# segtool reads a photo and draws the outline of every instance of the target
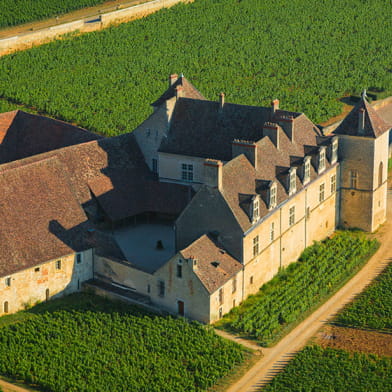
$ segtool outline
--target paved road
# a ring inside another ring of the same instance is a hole
[[[392,190],[388,190],[388,220],[378,231],[375,235],[381,242],[380,248],[360,272],[356,275],[341,289],[322,306],[299,325],[275,346],[271,348],[262,349],[263,357],[237,382],[230,387],[226,392],[253,392],[258,391],[272,379],[278,372],[282,370],[287,363],[295,354],[299,350],[304,347],[309,339],[316,334],[316,332],[359,293],[384,269],[386,265],[392,261],[392,213]]]

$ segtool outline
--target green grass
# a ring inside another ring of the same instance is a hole
[[[0,0],[0,28],[11,26],[38,20],[44,19],[49,17],[56,16],[75,10],[103,3],[107,0],[33,0]]]
[[[256,339],[265,347],[275,343],[322,303],[324,302],[344,284],[364,263],[375,252],[378,247],[377,241],[367,239],[363,232],[353,231],[336,232],[333,237],[322,242],[318,242],[304,250],[298,262],[290,264],[287,268],[278,273],[273,279],[261,287],[258,293],[251,296],[240,305],[216,323],[216,327],[225,329],[229,331]]]
[[[270,384],[263,388],[263,392],[295,392],[293,391],[309,392],[388,392],[392,390],[392,358],[382,357],[357,353],[352,354],[342,350],[330,349],[331,348],[324,349],[319,346],[309,346],[299,352],[283,371],[272,380]]]
[[[38,305],[30,310],[0,319],[0,374],[38,386],[41,390],[54,391],[101,391],[204,391],[244,362],[247,355],[243,348],[236,344],[218,337],[213,330],[198,323],[170,317],[161,317],[123,303],[113,302],[88,294],[75,294],[65,298]]]
[[[62,40],[0,58],[0,97],[8,98],[63,120],[76,123],[90,130],[109,135],[131,131],[151,113],[150,104],[167,88],[167,75],[174,72],[183,72],[207,98],[217,100],[218,92],[225,91],[228,102],[255,105],[269,105],[272,98],[280,98],[282,108],[305,112],[313,122],[320,122],[340,113],[342,108],[341,97],[358,93],[364,88],[381,90],[380,97],[392,93],[392,69],[390,63],[392,44],[392,29],[388,28],[390,23],[390,4],[384,0],[365,1],[361,0],[278,0],[274,1],[246,0],[197,0],[190,4],[181,4],[138,20],[102,31]]]
[[[336,317],[335,322],[340,325],[366,329],[372,329],[392,332],[392,264],[390,264],[381,275],[377,277],[373,283],[352,302],[341,311]]]

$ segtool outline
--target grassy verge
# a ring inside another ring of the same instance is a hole
[[[0,374],[18,380],[22,380],[29,385],[37,385],[40,389],[55,391],[113,391],[118,390],[147,391],[206,391],[230,372],[235,371],[250,359],[251,354],[239,345],[221,338],[215,334],[212,328],[180,318],[160,317],[133,306],[118,302],[114,302],[88,294],[76,294],[64,298],[41,304],[27,311],[2,319],[0,330]]]
[[[242,336],[258,340],[262,346],[270,346],[274,344],[289,332],[337,291],[359,270],[377,249],[379,244],[374,240],[369,240],[362,232],[350,231],[336,233],[333,237],[310,247],[305,250],[297,263],[292,263],[287,269],[283,270],[269,282],[262,286],[257,294],[251,296],[217,323],[217,327]]]

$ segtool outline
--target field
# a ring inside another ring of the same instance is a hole
[[[42,19],[49,17],[63,14],[70,11],[99,4],[105,2],[105,0],[33,0],[35,1],[27,0],[0,0],[0,28],[16,25]]]
[[[378,243],[374,240],[367,239],[365,235],[360,232],[343,231],[345,232],[338,232],[331,238],[307,248],[302,254],[298,262],[290,264],[287,269],[283,270],[269,282],[262,286],[257,295],[251,296],[217,323],[217,326],[241,334],[255,338],[264,346],[270,345],[277,341],[280,337],[307,314],[311,310],[324,301],[342,285],[375,251],[378,247]]]
[[[282,108],[304,112],[315,122],[320,122],[340,113],[342,108],[341,98],[366,88],[378,92],[378,98],[392,93],[392,70],[390,62],[392,43],[392,29],[388,28],[390,24],[390,4],[384,0],[326,0],[278,0],[271,2],[256,0],[197,0],[190,4],[181,4],[148,17],[102,31],[66,39],[26,51],[2,57],[0,61],[0,96],[64,120],[75,123],[102,134],[113,135],[132,130],[152,112],[149,106],[167,87],[167,76],[174,72],[183,72],[208,99],[216,100],[219,92],[225,91],[228,102],[256,105],[269,105],[272,98],[280,98]]]
[[[372,284],[341,312],[337,316],[335,320],[336,324],[359,328],[370,329],[392,332],[392,263],[385,270]]]
[[[284,371],[276,376],[269,385],[263,388],[263,392],[315,391],[332,392],[388,392],[392,390],[392,358],[380,357],[356,353],[349,353],[342,350],[337,350],[328,348],[324,349],[318,346],[308,346],[295,356],[295,357],[287,366]]]
[[[0,318],[0,374],[32,384],[45,391],[67,392],[76,391],[134,391],[204,391],[242,362],[247,355],[239,345],[216,336],[212,329],[181,319],[157,316],[128,305],[107,301],[102,298],[86,294],[75,294],[66,298],[39,305],[29,311]]]

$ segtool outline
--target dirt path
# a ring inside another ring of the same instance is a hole
[[[150,0],[112,0],[99,5],[78,10],[58,16],[58,18],[54,17],[38,21],[28,23],[7,28],[0,29],[0,38],[8,38],[30,32],[33,30],[38,30],[78,20],[91,18],[100,14],[113,11],[120,8],[124,8],[128,7],[149,1]]]
[[[25,389],[21,387],[9,383],[3,380],[0,380],[0,387],[2,388],[3,392],[31,392],[32,390]]]
[[[351,280],[322,306],[285,337],[275,346],[271,348],[262,348],[263,357],[237,382],[230,387],[226,392],[254,392],[259,390],[273,378],[278,372],[282,370],[287,363],[295,354],[299,350],[304,347],[309,339],[315,335],[318,330],[322,327],[341,309],[348,303],[370,283],[386,266],[392,259],[392,215],[392,190],[388,189],[388,204],[387,221],[378,231],[375,235],[381,242],[380,248],[358,274],[354,276]]]

